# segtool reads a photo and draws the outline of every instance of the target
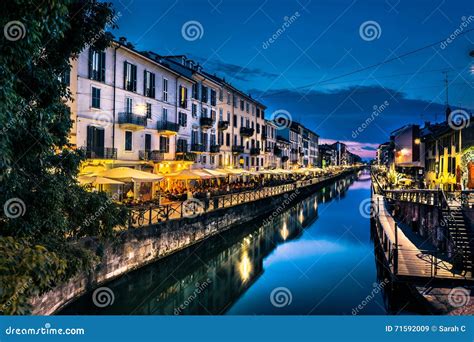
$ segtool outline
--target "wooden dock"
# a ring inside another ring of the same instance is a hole
[[[375,218],[375,228],[377,231],[377,237],[384,254],[386,263],[390,270],[391,274],[399,280],[411,280],[430,281],[439,280],[468,283],[474,281],[472,273],[459,270],[449,261],[454,259],[446,253],[442,253],[435,250],[421,250],[411,241],[397,224],[393,217],[387,209],[383,195],[373,194]]]

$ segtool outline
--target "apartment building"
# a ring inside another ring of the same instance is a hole
[[[280,163],[279,167],[280,167],[284,169],[290,169],[291,143],[286,139],[279,135],[277,135],[276,140],[276,146],[274,150],[274,155],[280,159]]]
[[[277,131],[278,133],[277,127],[275,123],[269,120],[265,120],[264,130],[263,128],[262,136],[264,144],[264,151],[265,155],[264,164],[265,169],[272,169],[276,168],[281,167],[281,160],[282,156],[281,151],[275,151],[275,149],[278,149],[277,142]]]
[[[98,51],[91,47],[84,50],[72,64],[71,77],[71,89],[74,99],[71,109],[71,114],[75,122],[71,135],[71,142],[79,149],[84,150],[88,159],[82,166],[82,172],[95,172],[112,167],[127,166],[143,169],[152,169],[156,172],[172,172],[180,164],[176,162],[176,138],[185,117],[189,114],[189,95],[194,81],[161,64],[150,55],[138,52],[131,45],[121,40],[103,51]]]

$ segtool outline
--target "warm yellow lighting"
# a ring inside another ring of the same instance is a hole
[[[136,113],[140,115],[144,115],[146,112],[146,105],[144,104],[138,104],[140,105],[136,105],[135,108]]]
[[[242,281],[245,282],[250,278],[252,267],[250,259],[248,256],[247,251],[244,250],[241,260],[239,264],[239,270]]]
[[[421,141],[420,140],[419,138],[416,138],[414,141],[415,144],[418,145],[419,145]]]
[[[280,232],[282,239],[285,240],[287,239],[289,235],[289,230],[288,232],[286,221],[285,223],[284,221],[283,226]]]

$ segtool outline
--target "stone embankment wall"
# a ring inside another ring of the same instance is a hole
[[[292,196],[292,203],[287,205],[288,193],[230,207],[220,209],[191,218],[185,218],[163,222],[159,224],[126,231],[121,234],[118,241],[99,247],[92,239],[84,242],[93,249],[101,248],[102,259],[94,271],[87,274],[79,274],[68,282],[45,294],[32,300],[33,314],[40,315],[51,315],[79,296],[92,289],[115,278],[191,246],[212,236],[242,224],[261,217],[262,221],[276,209],[285,205],[289,207],[301,199],[313,193],[318,188],[351,172],[345,172],[332,179],[306,187],[295,190],[296,196]]]

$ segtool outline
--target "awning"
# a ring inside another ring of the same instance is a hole
[[[197,170],[183,170],[176,173],[171,173],[166,175],[166,179],[167,178],[178,180],[186,180],[205,179],[209,179],[213,177],[210,174],[203,171]]]
[[[227,177],[228,174],[225,172],[218,170],[208,169],[204,168],[200,170],[198,170],[209,174],[214,178],[223,177]]]
[[[135,182],[137,183],[142,182],[154,182],[162,180],[163,176],[130,168],[126,167],[118,167],[101,172],[97,175],[104,177],[118,180],[124,182]]]
[[[233,169],[228,168],[224,169],[219,169],[217,170],[225,172],[229,174],[239,176],[237,175],[242,175],[244,170],[242,169]]]
[[[82,184],[105,185],[120,185],[124,184],[123,182],[99,176],[79,176],[78,179],[79,183]]]

